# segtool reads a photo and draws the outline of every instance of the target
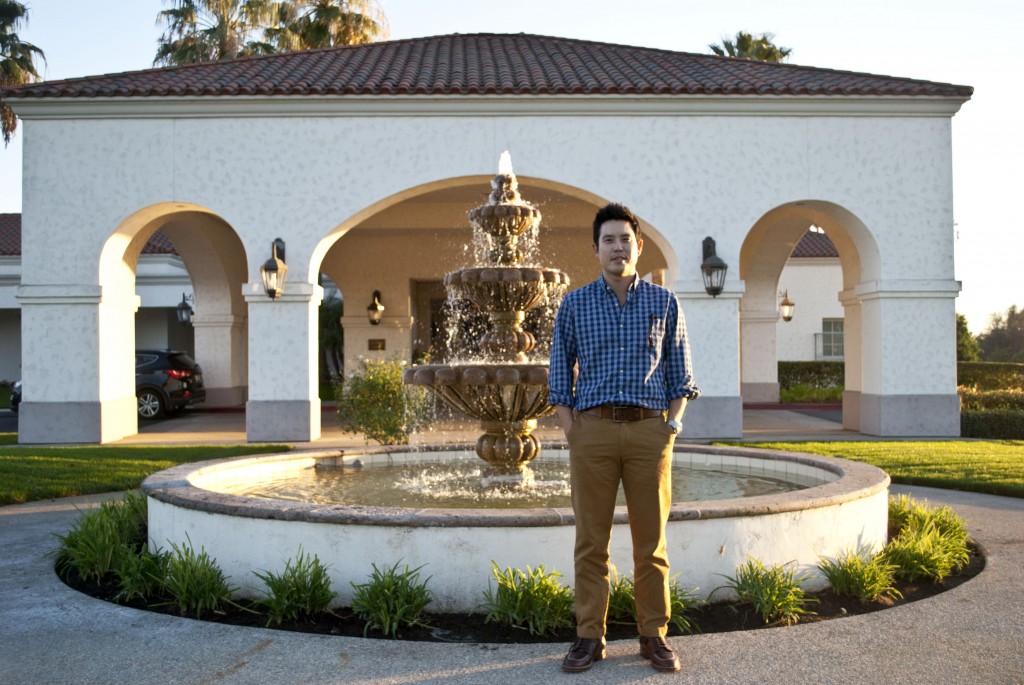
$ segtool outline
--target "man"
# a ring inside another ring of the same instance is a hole
[[[670,472],[674,439],[679,432],[687,400],[696,398],[701,392],[693,382],[683,313],[671,291],[639,279],[635,268],[643,247],[638,220],[625,205],[611,204],[599,210],[593,222],[593,250],[602,270],[599,279],[565,296],[555,322],[549,371],[549,401],[555,406],[569,445],[572,500],[576,521],[575,568],[577,638],[562,663],[563,671],[583,672],[605,656],[605,636],[609,591],[609,549],[616,494],[621,480],[626,497],[634,556],[634,587],[641,653],[657,671],[679,671],[680,662],[665,640],[670,613],[669,594],[669,564],[666,550],[665,527],[671,501]],[[574,367],[579,369],[574,383]]]

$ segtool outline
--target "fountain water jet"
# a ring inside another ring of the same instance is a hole
[[[475,231],[487,241],[487,263],[451,272],[444,279],[449,294],[469,301],[490,318],[490,328],[477,343],[488,359],[480,363],[455,360],[452,364],[426,364],[406,371],[402,378],[406,384],[424,386],[453,409],[479,419],[484,432],[477,441],[476,454],[491,466],[492,476],[520,478],[523,467],[540,453],[540,444],[533,432],[539,418],[553,411],[547,401],[548,367],[547,362],[531,362],[528,354],[536,344],[533,334],[521,328],[527,312],[546,301],[559,301],[569,286],[568,276],[558,269],[524,265],[524,242],[532,239],[541,220],[541,211],[521,198],[509,153],[503,152],[487,203],[471,210],[468,215]]]

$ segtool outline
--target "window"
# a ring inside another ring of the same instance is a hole
[[[816,359],[844,359],[844,319],[822,319],[822,333],[815,335],[816,341]]]

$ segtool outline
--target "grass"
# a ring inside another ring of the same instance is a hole
[[[9,433],[0,436],[0,505],[26,502],[44,499],[111,492],[137,488],[145,478],[153,473],[179,464],[246,455],[288,451],[290,447],[283,445],[257,445],[162,447],[139,446],[125,447],[13,447],[4,439]]]
[[[745,447],[752,447],[819,454],[868,463],[887,471],[894,483],[924,486],[1024,498],[1024,440],[939,440],[934,441],[904,441],[870,442],[864,441],[761,443],[741,443]]]

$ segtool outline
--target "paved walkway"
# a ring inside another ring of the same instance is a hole
[[[972,534],[987,554],[987,567],[979,576],[953,590],[929,599],[873,614],[787,628],[669,638],[685,664],[681,674],[657,674],[638,656],[634,640],[610,643],[609,658],[581,676],[561,673],[559,664],[567,645],[451,645],[319,636],[219,625],[137,611],[102,602],[68,589],[52,573],[54,534],[65,530],[81,508],[100,499],[95,497],[41,502],[0,508],[0,684],[98,683],[211,684],[293,683],[470,684],[626,683],[647,682],[755,684],[774,683],[1024,683],[1024,500],[895,485],[893,493],[905,492],[935,504],[949,504],[966,517]]]

